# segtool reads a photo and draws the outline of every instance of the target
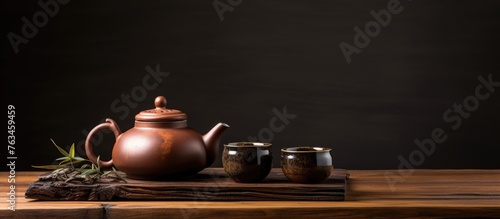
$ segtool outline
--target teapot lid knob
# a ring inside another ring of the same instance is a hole
[[[167,109],[166,107],[167,101],[165,97],[163,96],[157,96],[154,102],[155,106],[155,109],[151,109],[142,111],[138,114],[135,117],[136,121],[147,122],[167,122],[182,121],[187,120],[187,115],[180,111],[175,109]]]
[[[156,97],[156,98],[154,103],[156,108],[166,108],[167,102],[166,98],[163,96],[160,96]]]

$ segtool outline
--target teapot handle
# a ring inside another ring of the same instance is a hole
[[[95,154],[93,152],[91,140],[94,135],[100,130],[105,128],[109,128],[114,133],[115,137],[115,139],[117,139],[121,133],[120,129],[114,120],[107,118],[104,122],[98,125],[91,130],[88,135],[85,142],[85,149],[87,157],[91,160],[94,164],[97,163],[97,158]],[[108,168],[113,166],[113,161],[112,159],[108,161],[100,161],[101,168],[102,167]]]

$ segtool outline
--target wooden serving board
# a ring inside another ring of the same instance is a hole
[[[29,185],[25,195],[28,199],[69,201],[76,200],[90,200],[94,201],[117,200],[174,200],[197,201],[261,201],[283,200],[310,201],[343,201],[345,197],[347,174],[345,169],[335,169],[333,173],[325,182],[318,184],[300,184],[290,182],[283,174],[281,168],[274,168],[266,179],[258,183],[237,183],[231,180],[222,168],[207,168],[191,178],[180,181],[150,181],[127,179],[127,183],[98,183],[90,185],[71,183],[67,183],[60,181],[36,181]]]

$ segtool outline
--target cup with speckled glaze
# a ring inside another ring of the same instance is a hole
[[[272,144],[268,143],[254,142],[234,142],[225,144],[222,156],[222,163],[225,171],[235,182],[248,183],[259,182],[266,178],[270,172],[272,167]]]
[[[281,164],[283,173],[290,181],[298,183],[321,183],[329,177],[333,171],[332,157],[330,153],[331,148],[319,147],[302,146],[298,147],[281,148]]]

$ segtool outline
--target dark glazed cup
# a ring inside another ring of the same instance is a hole
[[[248,142],[235,142],[233,143],[225,144],[222,156],[222,161],[224,170],[234,181],[244,183],[259,182],[268,176],[272,167],[272,156],[271,145],[270,143]]]
[[[322,147],[292,147],[290,148],[285,148],[281,149],[281,164],[284,175],[292,182],[301,183],[318,183],[322,182],[330,176],[333,171],[332,158],[330,153],[331,149]]]

